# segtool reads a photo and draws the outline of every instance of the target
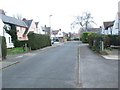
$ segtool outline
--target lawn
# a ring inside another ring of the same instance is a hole
[[[7,55],[16,54],[26,52],[30,50],[27,50],[29,49],[25,50],[21,47],[17,48],[13,48],[7,49]]]

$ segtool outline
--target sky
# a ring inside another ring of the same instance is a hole
[[[6,14],[6,15],[11,16],[19,14],[21,14],[23,18],[30,19],[32,19],[37,22],[37,21],[39,22],[41,26],[47,25],[48,26],[52,26],[50,27],[54,30],[62,29],[60,30],[67,32],[73,31],[71,32],[76,32],[79,30],[77,29],[72,29],[71,31],[70,24],[75,20],[75,16],[81,16],[83,12],[85,12],[87,11],[91,13],[93,17],[93,19],[97,24],[98,25],[94,27],[97,27],[102,26],[103,22],[106,21],[112,21],[114,20],[116,15],[118,11],[118,4],[119,0],[1,0],[0,3],[1,1],[0,9],[1,9],[5,10]],[[48,16],[53,15],[50,17]]]

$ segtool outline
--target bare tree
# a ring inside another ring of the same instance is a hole
[[[84,12],[82,16],[76,16],[75,19],[76,20],[71,23],[71,28],[73,28],[77,25],[81,27],[81,28],[87,32],[88,30],[88,28],[92,27],[92,24],[96,24],[93,20],[93,16],[92,18],[91,13],[87,12],[85,12],[85,14]]]

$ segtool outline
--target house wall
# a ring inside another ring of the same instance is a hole
[[[5,39],[6,37],[6,42],[7,48],[13,48],[14,46],[13,42],[12,44],[12,39],[10,35],[6,33],[4,33]]]
[[[25,27],[17,26],[16,25],[17,35],[18,40],[28,40],[28,38],[25,34],[23,37],[23,35],[26,29]]]
[[[45,34],[45,30],[44,32],[41,26],[40,25],[40,24],[38,24],[38,28],[39,34]]]
[[[10,35],[6,33],[4,29],[3,28],[5,24],[3,23],[1,19],[0,20],[0,36],[4,36],[6,38],[6,42],[7,48],[13,48],[14,46],[13,42],[12,44],[12,39]]]
[[[0,36],[3,36],[3,28],[4,24],[0,18]]]

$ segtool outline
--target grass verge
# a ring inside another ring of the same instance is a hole
[[[7,49],[7,55],[11,55],[15,54],[22,53],[29,51],[28,47],[27,50],[23,49],[23,47],[19,47],[17,48],[11,48]]]

